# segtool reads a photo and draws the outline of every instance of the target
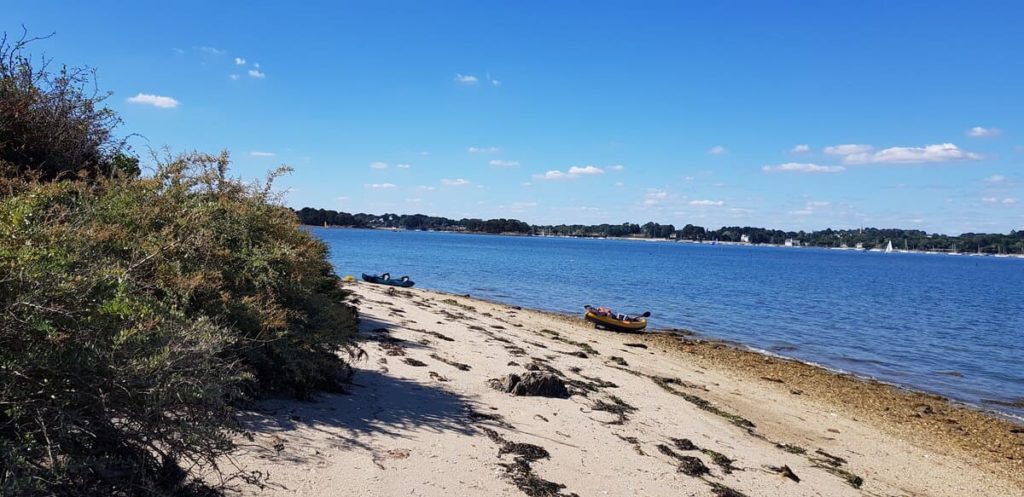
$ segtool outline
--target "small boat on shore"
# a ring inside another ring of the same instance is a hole
[[[384,273],[381,275],[369,275],[363,272],[362,279],[367,282],[378,284],[402,287],[408,288],[414,286],[415,283],[407,276],[403,276],[398,279],[392,279],[389,273]]]
[[[620,314],[615,314],[609,309],[602,307],[597,308],[588,305],[584,306],[586,310],[585,319],[589,322],[594,323],[596,327],[623,332],[638,332],[643,330],[647,327],[647,322],[646,318],[650,316],[650,312],[646,312],[639,316],[632,316]]]

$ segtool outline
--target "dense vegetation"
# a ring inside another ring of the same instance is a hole
[[[486,233],[507,233],[554,236],[668,238],[679,240],[699,241],[744,242],[759,244],[783,244],[788,240],[804,246],[827,247],[855,247],[859,244],[866,249],[885,246],[890,240],[897,249],[971,252],[1024,254],[1024,231],[1012,231],[1008,234],[983,234],[967,233],[956,236],[930,234],[920,230],[886,229],[868,228],[852,230],[786,231],[752,227],[723,227],[713,230],[689,224],[678,230],[675,226],[649,222],[643,225],[631,223],[590,225],[531,225],[515,219],[463,219],[457,220],[419,214],[409,215],[387,214],[382,215],[356,214],[307,207],[296,211],[302,224],[371,228],[413,229]]]
[[[23,44],[2,41],[0,51],[0,177],[4,182],[0,195],[0,495],[182,495],[214,492],[195,477],[201,474],[251,481],[259,476],[219,470],[217,462],[232,449],[239,430],[234,405],[269,393],[308,398],[320,389],[338,390],[350,372],[341,355],[355,330],[356,316],[326,258],[326,246],[300,228],[294,213],[280,205],[268,182],[251,186],[227,177],[228,155],[187,154],[160,160],[153,176],[137,176],[137,163],[112,138],[116,116],[101,106],[101,98],[85,92],[85,80],[49,75],[22,54]],[[51,130],[59,137],[45,140]]]

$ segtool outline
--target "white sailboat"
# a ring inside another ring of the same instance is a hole
[[[889,240],[885,249],[884,252],[888,254],[893,252],[893,246],[891,240]]]

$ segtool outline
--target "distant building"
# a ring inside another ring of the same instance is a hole
[[[742,234],[740,238],[740,242],[743,243],[750,243],[750,239],[748,235],[746,234]]]
[[[793,239],[786,239],[784,243],[784,246],[789,247],[799,246],[799,242]]]

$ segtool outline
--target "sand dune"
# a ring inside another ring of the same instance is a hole
[[[255,436],[234,459],[240,468],[268,475],[266,489],[244,488],[253,495],[461,496],[465,495],[696,496],[903,496],[1024,495],[1021,459],[1024,437],[1009,423],[948,405],[942,400],[873,385],[845,401],[827,393],[839,388],[830,373],[703,342],[688,344],[673,337],[625,335],[595,330],[579,320],[422,290],[395,290],[361,283],[352,286],[360,300],[362,357],[348,395],[326,395],[315,402],[269,401],[244,420]],[[517,396],[494,389],[488,380],[527,374],[528,368],[560,378],[573,394],[568,398]],[[937,412],[967,429],[971,442],[951,442],[925,422]],[[902,411],[913,421],[899,424],[879,413]],[[867,401],[876,397],[891,404],[880,408]]]

